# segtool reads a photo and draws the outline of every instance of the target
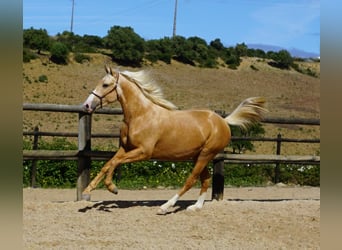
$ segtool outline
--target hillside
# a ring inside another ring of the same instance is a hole
[[[320,79],[299,73],[293,70],[281,70],[270,66],[265,62],[255,58],[244,58],[238,69],[234,70],[223,67],[217,69],[199,68],[172,61],[171,65],[160,63],[152,65],[146,64],[143,68],[149,70],[155,80],[162,88],[166,98],[182,109],[198,108],[216,110],[224,110],[229,113],[244,99],[251,96],[263,96],[267,99],[268,117],[277,117],[320,118]],[[72,61],[67,65],[56,65],[43,58],[33,60],[29,63],[23,63],[23,102],[32,103],[82,104],[96,84],[104,75],[103,64],[111,60],[106,56],[99,54],[91,54],[91,61],[81,64]],[[39,125],[41,131],[77,131],[77,114],[41,113],[24,111],[23,116],[23,130],[32,130],[34,126]],[[265,128],[267,136],[275,136],[279,133],[289,138],[308,137],[319,138],[319,128],[302,126],[281,126],[267,125]],[[121,117],[94,115],[93,132],[111,132],[119,128]],[[293,154],[307,151],[311,154],[319,154],[319,146],[303,145],[292,145],[284,148],[283,153]],[[305,67],[309,67],[319,75],[320,69],[319,63],[313,63],[301,62]],[[265,152],[274,153],[275,145],[271,144],[260,147],[257,151],[261,150]],[[120,66],[113,64],[113,68],[133,70],[140,70]],[[37,79],[44,74],[47,78],[47,82],[41,82]],[[117,103],[111,107],[119,107]]]

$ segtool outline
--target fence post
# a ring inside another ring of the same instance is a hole
[[[213,160],[213,169],[212,188],[212,201],[213,199],[217,200],[221,200],[223,199],[224,187],[224,158],[222,157],[218,157]]]
[[[83,151],[91,151],[91,115],[86,113],[80,112],[79,115],[79,121],[78,148],[79,152],[78,161],[78,166],[77,189],[77,201],[82,200],[82,191],[86,188],[90,181],[90,174],[91,158],[83,155]],[[90,198],[90,196],[86,198]]]
[[[280,169],[279,163],[276,163],[275,172],[275,177],[274,181],[275,183],[279,183]],[[277,136],[277,141],[276,154],[279,155],[280,155],[281,151],[281,136],[280,132]]]
[[[37,165],[37,161],[35,158],[33,161],[32,159],[31,174],[31,187],[36,187],[36,179]],[[38,126],[35,126],[34,131],[33,148],[31,149],[36,150],[38,149],[38,142],[39,136],[38,134],[39,130]]]

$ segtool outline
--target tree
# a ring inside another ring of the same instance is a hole
[[[273,60],[273,62],[269,62],[269,65],[279,68],[284,69],[289,69],[290,67],[293,63],[293,59],[289,52],[285,50],[281,50],[278,52],[268,51],[266,54],[267,58]]]
[[[222,51],[224,50],[224,46],[219,38],[216,38],[216,39],[210,42],[210,46],[218,51]]]
[[[196,37],[191,37],[187,40],[191,46],[192,50],[194,53],[194,58],[193,60],[200,64],[199,65],[199,66],[204,67],[208,67],[212,68],[216,66],[217,64],[216,59],[218,54],[213,51],[215,50],[210,49],[205,40],[201,38],[194,36]]]
[[[147,53],[146,58],[152,62],[156,62],[158,60],[164,61],[166,63],[170,64],[173,53],[172,46],[172,41],[170,38],[166,37],[165,38],[157,40],[150,40],[146,42],[146,51]]]
[[[185,37],[181,36],[176,36],[172,38],[172,47],[174,54],[173,58],[178,61],[183,63],[193,65],[194,67],[195,54],[193,50],[192,49],[192,45],[191,41],[187,40]]]
[[[50,54],[51,52],[51,58],[50,56],[51,61],[52,61],[58,64],[67,64],[67,60],[69,52],[69,51],[66,45],[60,42],[54,42],[51,47]]]
[[[93,35],[85,35],[82,37],[82,41],[86,44],[92,47],[98,48],[102,48],[104,47],[103,43],[103,39],[101,37]]]
[[[236,52],[236,49],[232,47],[228,47],[230,48],[226,48],[222,54],[223,58],[222,58],[228,66],[229,68],[233,69],[237,69],[237,68],[240,64],[241,60],[239,56]]]
[[[277,53],[277,57],[276,62],[277,62],[279,67],[282,68],[289,69],[293,62],[293,59],[290,53],[286,50],[281,50]]]
[[[106,48],[112,49],[112,56],[114,60],[122,64],[126,65],[139,66],[143,60],[145,49],[145,41],[137,34],[134,31],[131,27],[112,26],[108,32],[108,34],[105,38],[105,44]]]
[[[32,49],[37,50],[37,53],[40,54],[42,50],[49,50],[50,44],[50,39],[48,34],[46,30],[44,29],[35,29],[32,27],[29,29],[25,29],[23,32],[23,43],[24,47]]]
[[[264,129],[260,123],[254,125],[247,130],[242,130],[236,126],[232,126],[231,128],[232,134],[233,136],[242,137],[250,137],[255,136],[253,137],[259,136],[265,134],[265,130]],[[250,151],[254,150],[254,146],[251,141],[241,140],[231,141],[230,145],[233,149],[233,153],[237,153],[239,154],[243,152],[243,151],[250,150]]]
[[[240,43],[242,44],[237,44],[235,48],[236,55],[239,57],[247,56],[248,48],[246,44],[244,43]]]
[[[78,35],[76,35],[72,32],[66,31],[64,31],[60,34],[59,32],[56,36],[56,41],[60,42],[67,46],[68,50],[71,51],[75,51],[75,49],[79,43],[80,43],[82,38]]]

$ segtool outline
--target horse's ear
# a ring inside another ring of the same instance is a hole
[[[113,73],[111,67],[106,64],[105,66],[105,70],[107,74],[109,74],[113,75]]]

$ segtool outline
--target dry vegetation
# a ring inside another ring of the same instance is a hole
[[[269,66],[266,62],[256,58],[243,58],[243,61],[237,70],[233,70],[223,67],[216,69],[199,68],[179,63],[173,61],[171,65],[160,63],[152,65],[146,64],[143,68],[149,70],[158,84],[162,87],[165,97],[182,109],[200,108],[230,112],[244,99],[251,96],[264,96],[267,100],[267,106],[269,110],[268,117],[320,118],[320,79],[299,73],[293,70],[282,70]],[[45,57],[23,64],[23,103],[33,103],[80,104],[84,101],[99,79],[103,78],[104,72],[103,65],[110,60],[107,56],[92,53],[90,62],[81,64],[71,61],[67,66],[50,63]],[[34,126],[38,125],[41,131],[63,131],[76,132],[78,127],[77,120],[77,114],[70,114],[24,111],[23,116],[23,127],[24,131],[33,130]],[[310,126],[291,126],[265,125],[266,135],[274,137],[279,133],[288,138],[320,138],[320,127]],[[112,132],[119,128],[122,117],[95,115],[93,121],[93,132]],[[319,145],[314,145],[287,143],[282,149],[282,154],[319,154]],[[275,143],[256,144],[256,152],[275,153]],[[301,65],[315,71],[319,77],[320,67],[319,63],[310,63],[302,62]],[[119,66],[113,64],[113,68],[133,70],[140,70]],[[47,75],[47,82],[39,82],[39,76]],[[118,102],[111,107],[119,107]],[[104,140],[100,139],[102,146]]]

